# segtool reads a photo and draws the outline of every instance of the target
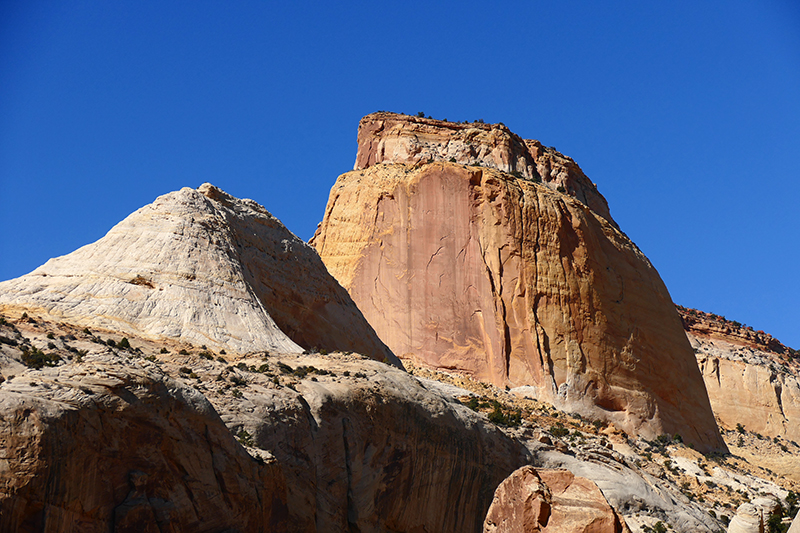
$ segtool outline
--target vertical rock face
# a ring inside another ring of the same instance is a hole
[[[29,274],[0,284],[0,310],[9,313],[33,312],[88,327],[100,327],[150,338],[169,338],[236,352],[263,350],[298,352],[311,347],[357,351],[376,359],[400,364],[375,334],[345,290],[328,273],[314,250],[290,232],[261,206],[251,200],[239,200],[206,183],[197,190],[186,188],[163,196],[135,212],[111,229],[105,237],[68,255],[53,259]]]
[[[560,407],[613,422],[619,427],[651,437],[663,433],[678,433],[703,450],[723,448],[693,354],[667,290],[654,268],[630,240],[610,221],[570,195],[558,193],[545,186],[492,169],[469,167],[455,163],[383,164],[388,148],[380,148],[383,137],[367,139],[365,118],[357,166],[373,165],[340,176],[331,192],[323,223],[312,241],[329,270],[350,293],[381,338],[396,354],[436,368],[458,369],[503,387],[533,386],[536,395]]]
[[[0,448],[3,452],[0,471],[0,531],[104,532],[253,531],[287,530],[286,487],[282,472],[275,462],[259,464],[238,444],[205,398],[197,391],[162,376],[155,366],[121,365],[119,360],[103,355],[80,365],[70,365],[27,373],[0,385]]]
[[[686,333],[695,351],[697,360],[705,382],[712,408],[722,424],[732,429],[740,424],[748,431],[772,437],[782,437],[789,440],[800,441],[800,362],[795,351],[785,346],[772,336],[760,331],[753,331],[723,317],[700,311],[679,307]]]
[[[539,141],[523,139],[511,132],[504,124],[458,123],[380,112],[365,116],[360,122],[358,132],[358,151],[354,170],[361,170],[377,164],[409,163],[413,164],[437,161],[455,162],[464,165],[477,165],[493,168],[544,184],[552,189],[563,188],[564,192],[575,197],[609,222],[616,225],[610,215],[606,200],[574,161],[550,147],[544,147]]]
[[[627,527],[606,500],[596,484],[585,478],[575,476],[567,470],[537,470],[529,465],[515,471],[498,487],[484,523],[484,533],[590,533],[594,532],[615,533],[630,532]]]

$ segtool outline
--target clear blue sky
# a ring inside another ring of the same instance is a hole
[[[16,277],[59,255],[100,238],[114,224],[160,194],[209,181],[235,195],[260,201],[298,235],[308,240],[322,216],[330,186],[354,164],[358,118],[376,110],[429,114],[438,119],[501,121],[525,138],[536,138],[574,158],[607,197],[614,217],[657,267],[677,303],[714,312],[770,332],[789,345],[800,348],[800,222],[798,216],[800,157],[800,4],[794,0],[630,2],[243,2],[53,2],[4,0],[0,12],[0,280]]]

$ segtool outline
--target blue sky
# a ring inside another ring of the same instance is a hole
[[[769,332],[800,349],[800,224],[796,208],[800,185],[800,5],[790,0],[731,1],[613,2],[474,2],[315,3],[303,2],[51,2],[5,0],[0,7],[0,278],[8,280],[103,236],[112,225],[163,193],[209,181],[237,196],[254,198],[306,240],[321,219],[331,184],[354,164],[359,117],[376,110],[429,114],[438,119],[501,121],[525,138],[535,138],[574,158],[607,198],[614,217],[657,267],[677,303],[721,314]]]

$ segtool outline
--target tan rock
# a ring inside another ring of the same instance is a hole
[[[765,520],[762,510],[756,506],[750,503],[745,503],[739,506],[735,515],[728,526],[727,533],[765,533]]]
[[[529,465],[515,471],[498,487],[484,523],[484,533],[542,532],[555,533],[577,533],[602,532],[613,533],[629,531],[624,522],[608,503],[596,485],[588,479],[576,477],[567,470],[537,470]]]
[[[19,316],[23,311],[82,326],[103,328],[153,339],[168,338],[235,352],[266,350],[297,352],[310,347],[356,351],[380,360],[400,363],[379,340],[348,295],[328,273],[314,250],[295,236],[261,206],[251,200],[237,199],[206,183],[197,190],[187,188],[159,197],[155,202],[140,209],[112,228],[105,237],[68,255],[52,259],[26,276],[0,283],[0,311]]]
[[[575,197],[609,222],[616,226],[610,215],[606,200],[573,160],[535,140],[524,140],[509,130],[504,124],[460,123],[441,121],[386,112],[378,112],[366,116],[360,121],[358,133],[358,151],[354,170],[362,170],[374,165],[402,163],[417,164],[438,161],[452,162],[464,165],[478,165],[512,173],[526,179],[539,181],[554,190],[560,187],[568,194]]]
[[[238,530],[243,531],[287,530],[286,481],[274,460],[260,464],[237,443],[210,404],[200,393],[162,375],[154,364],[140,366],[109,355],[89,357],[85,363],[25,372],[0,386],[0,531],[108,532],[147,531],[157,532]]]
[[[331,192],[325,217],[312,241],[329,270],[349,292],[384,342],[399,356],[435,368],[460,370],[499,386],[533,386],[538,398],[565,410],[612,422],[617,428],[649,437],[664,433],[678,433],[702,450],[724,449],[696,363],[669,294],[654,268],[633,243],[607,220],[572,197],[492,169],[467,167],[450,162],[420,165],[376,165],[340,176]]]
[[[691,309],[679,308],[687,335],[694,349],[714,413],[724,426],[732,429],[741,424],[747,431],[771,437],[779,437],[789,440],[800,441],[800,361],[789,356],[789,349],[777,340],[763,332],[755,332],[718,316]]]
[[[791,524],[790,528],[789,528],[787,533],[800,533],[800,513],[797,514]]]

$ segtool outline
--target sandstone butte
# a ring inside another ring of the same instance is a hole
[[[355,169],[339,177],[331,191],[324,218],[311,242],[332,274],[345,287],[382,340],[398,356],[432,368],[457,370],[505,388],[527,387],[528,393],[561,409],[608,421],[625,431],[649,437],[675,432],[701,450],[724,450],[697,364],[670,295],[654,267],[611,218],[605,199],[573,160],[535,141],[522,140],[502,125],[452,123],[378,112],[360,120]]]
[[[304,348],[353,351],[400,366],[391,351],[381,342],[344,289],[328,273],[316,252],[255,201],[237,199],[207,183],[196,189],[186,188],[161,196],[114,226],[104,237],[69,254],[51,260],[27,275],[0,283],[0,311],[14,317],[26,312],[50,319],[92,328],[98,327],[151,339],[171,339],[235,353],[258,351],[302,352]]]
[[[800,442],[800,368],[799,353],[762,331],[756,331],[721,316],[679,306],[679,311],[688,337],[695,351],[699,367],[703,375],[713,410],[722,425],[732,430],[740,425],[744,430],[773,438],[777,437]]]

